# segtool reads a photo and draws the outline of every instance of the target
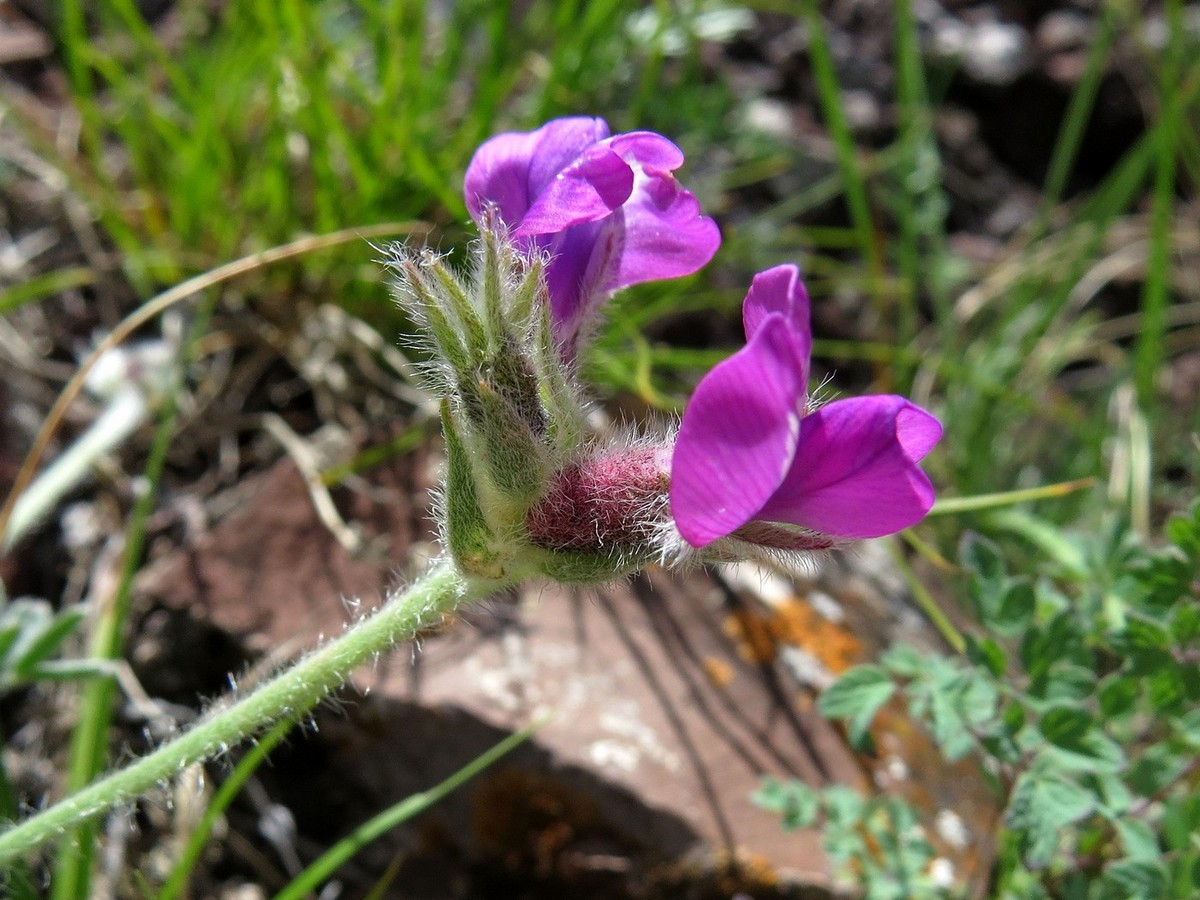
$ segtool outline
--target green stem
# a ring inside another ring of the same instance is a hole
[[[936,600],[925,588],[908,562],[893,544],[888,548],[914,598],[921,610],[938,631],[949,646],[958,654],[964,653],[967,647],[966,640],[938,605]]]
[[[185,733],[142,758],[79,791],[0,835],[0,868],[61,835],[62,831],[94,818],[121,803],[128,802],[194,762],[218,755],[233,745],[281,720],[300,718],[346,681],[353,670],[463,603],[486,596],[499,586],[494,582],[466,578],[447,561],[439,563],[403,593],[391,597],[381,608],[348,628],[340,637],[317,649],[246,696],[216,708]]]
[[[827,127],[833,140],[837,163],[843,182],[847,206],[855,235],[867,269],[871,296],[878,316],[882,320],[884,257],[876,233],[865,183],[862,177],[854,140],[844,110],[843,99],[827,37],[820,4],[814,0],[805,0],[803,10],[808,28],[810,61]]]

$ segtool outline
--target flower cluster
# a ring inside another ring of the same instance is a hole
[[[509,230],[516,247],[523,252],[542,251],[549,259],[546,274],[556,341],[564,354],[572,357],[605,300],[618,290],[639,283],[691,274],[710,262],[721,240],[714,221],[701,215],[695,196],[681,188],[671,173],[682,165],[684,157],[678,146],[651,131],[612,135],[603,119],[566,118],[555,120],[530,133],[503,133],[484,143],[475,154],[465,175],[466,206],[479,224],[490,207]]]
[[[918,522],[933,504],[934,488],[918,464],[942,436],[938,420],[901,396],[880,395],[817,404],[807,391],[812,340],[808,297],[796,266],[780,266],[756,275],[742,308],[747,345],[700,380],[676,434],[605,441],[589,432],[575,361],[609,296],[627,285],[695,273],[713,257],[721,240],[716,226],[672,174],[684,163],[681,151],[663,136],[646,131],[612,135],[602,119],[570,118],[552,121],[532,132],[500,134],[479,147],[465,174],[466,201],[481,234],[471,277],[462,279],[432,255],[396,254],[401,299],[424,325],[434,350],[448,456],[440,517],[446,544],[459,566],[476,577],[503,579],[541,573],[562,581],[606,580],[657,559],[738,559],[767,550],[822,550],[846,540],[887,535]]]

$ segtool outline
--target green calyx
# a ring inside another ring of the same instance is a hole
[[[518,251],[502,230],[484,225],[469,277],[459,276],[435,253],[399,251],[393,261],[400,301],[421,325],[437,363],[429,368],[433,388],[444,397],[441,410],[448,457],[440,513],[442,532],[448,548],[464,573],[495,580],[557,571],[546,550],[530,542],[524,520],[555,475],[577,456],[585,439],[585,414],[572,363],[563,359],[555,342],[545,278],[545,259]],[[607,563],[586,562],[569,566],[588,576],[612,569]]]

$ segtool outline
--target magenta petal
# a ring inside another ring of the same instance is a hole
[[[715,221],[701,215],[698,201],[691,193],[679,188],[674,179],[670,177],[670,187],[655,194],[653,189],[665,187],[662,181],[642,189],[635,185],[633,195],[621,210],[623,233],[615,266],[610,266],[610,273],[600,281],[609,293],[632,285],[654,280],[679,277],[697,272],[711,260],[720,244],[720,233]]]
[[[636,162],[638,168],[649,173],[658,174],[673,171],[683,165],[684,155],[681,149],[668,139],[657,133],[646,131],[638,131],[615,135],[604,142],[616,153],[632,165]]]
[[[680,191],[669,173],[683,164],[684,158],[678,147],[662,136],[651,132],[635,132],[608,138],[585,150],[547,182],[541,194],[536,198],[517,231],[519,235],[546,234],[564,230],[570,226],[601,219],[630,199],[636,180],[643,184],[643,193],[658,193],[657,202],[667,207],[672,205]],[[635,198],[634,204],[641,202],[644,198]],[[698,217],[698,207],[691,217]]]
[[[683,163],[682,151],[665,137],[647,131],[611,136],[602,119],[571,118],[555,120],[533,132],[498,135],[481,146],[468,166],[464,187],[471,216],[479,222],[485,206],[494,206],[502,222],[510,228],[519,250],[541,252],[550,258],[546,276],[556,336],[563,358],[572,358],[599,309],[615,291],[633,284],[694,273],[713,257],[721,239],[715,222],[701,215],[695,196],[681,188],[671,173]]]
[[[757,330],[762,320],[771,313],[780,313],[789,319],[797,331],[803,333],[810,333],[810,300],[798,267],[792,264],[783,264],[758,273],[753,279],[743,305],[743,322],[746,335],[749,339]]]
[[[790,466],[800,426],[799,400],[805,389],[794,362],[799,348],[785,318],[777,316],[769,318],[746,347],[714,368],[698,385],[684,413],[672,460],[670,496],[672,514],[683,537],[692,545],[701,547],[749,522],[779,486]]]
[[[478,220],[485,203],[495,204],[502,220],[514,229],[553,178],[589,147],[608,137],[609,128],[602,118],[574,117],[554,120],[531,132],[506,133],[493,137],[479,147],[468,166],[464,183],[465,200],[473,219]]]
[[[833,402],[804,417],[792,466],[780,488],[760,510],[760,518],[799,525],[830,535],[848,538],[869,538],[890,534],[917,523],[928,512],[934,501],[934,488],[917,463],[940,439],[942,427],[934,417],[900,396],[882,395]]]
[[[610,137],[585,154],[601,160],[601,153],[616,154],[632,180],[632,192],[610,215],[590,222],[599,206],[581,190],[578,211],[568,209],[535,224],[523,224],[523,233],[570,221],[575,223],[559,232],[544,246],[554,255],[547,276],[555,312],[556,336],[566,356],[573,355],[580,331],[595,320],[598,308],[617,290],[647,281],[677,277],[697,271],[711,260],[720,243],[720,233],[714,221],[701,215],[697,199],[681,187],[669,172],[683,163],[683,153],[663,136],[647,132],[638,132]],[[568,182],[572,173],[568,169],[558,181]],[[548,199],[554,190],[553,186],[543,195]],[[556,198],[555,208],[564,204]]]
[[[620,234],[604,235],[597,242],[598,250],[607,250],[611,257],[594,262],[589,277],[598,290],[610,293],[646,281],[678,277],[696,272],[711,260],[720,244],[720,233],[714,221],[701,215],[699,204],[694,195],[683,189],[670,173],[682,165],[684,158],[679,148],[661,135],[648,132],[635,132],[616,136],[605,142],[631,166],[635,181],[630,197],[612,221],[603,223],[605,230]]]
[[[796,265],[785,264],[760,272],[754,278],[743,304],[743,322],[747,339],[752,338],[764,319],[773,313],[781,314],[791,322],[794,331],[802,346],[803,372],[805,382],[807,382],[812,343],[809,296],[801,278],[799,269]]]
[[[596,221],[608,215],[629,198],[634,185],[634,174],[629,165],[618,155],[601,144],[586,151],[553,178],[534,201],[514,233],[519,236],[557,233],[573,225]]]
[[[567,358],[574,356],[579,332],[595,319],[597,311],[609,297],[609,292],[597,285],[611,260],[620,256],[624,238],[623,228],[613,227],[613,220],[620,221],[620,211],[600,222],[579,224],[551,238],[545,246],[553,255],[545,276],[551,300],[556,339]]]

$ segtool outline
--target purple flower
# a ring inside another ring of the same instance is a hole
[[[870,538],[892,533],[919,522],[933,505],[934,487],[917,464],[941,438],[942,426],[933,416],[900,396],[880,395],[841,400],[811,409],[807,392],[811,338],[808,297],[796,267],[785,264],[756,275],[742,307],[747,346],[714,368],[698,385],[684,413],[672,460],[670,496],[672,514],[684,539],[697,548],[729,535],[771,546],[805,548],[831,545],[833,541],[787,539],[792,530],[769,525],[780,522],[833,538]]]
[[[634,132],[612,136],[604,119],[578,117],[554,120],[531,132],[501,134],[480,145],[468,167],[465,179],[466,205],[478,223],[487,207],[494,208],[520,248],[545,250],[552,256],[546,275],[556,336],[565,357],[573,357],[579,337],[608,297],[619,289],[642,282],[681,276],[697,271],[713,257],[721,239],[714,221],[701,215],[696,198],[680,186],[671,173],[683,164],[683,154],[670,140],[651,132]]]

